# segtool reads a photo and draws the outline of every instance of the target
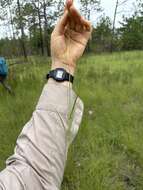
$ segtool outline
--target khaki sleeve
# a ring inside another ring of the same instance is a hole
[[[27,189],[38,189],[59,190],[63,179],[64,170],[66,162],[68,149],[69,146],[75,137],[77,133],[82,119],[83,109],[83,104],[79,97],[75,94],[71,87],[67,87],[54,82],[46,84],[44,88],[38,103],[31,119],[25,126],[22,131],[18,138],[16,147],[14,155],[10,157],[7,161],[7,170],[12,172],[19,176],[20,175],[21,184],[26,184]]]

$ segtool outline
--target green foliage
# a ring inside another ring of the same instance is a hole
[[[99,22],[98,22],[96,27],[93,31],[92,42],[93,48],[92,46],[93,51],[99,52],[103,52],[108,51],[110,50],[112,35],[112,25],[109,17],[102,17]]]
[[[7,38],[3,39],[1,39],[0,42],[0,55],[3,56],[8,57],[6,58],[11,58],[13,56],[20,56],[21,54],[21,50],[19,48],[19,41],[17,40],[11,39],[13,40],[11,40]]]
[[[48,1],[50,0],[29,0],[25,1],[15,0],[17,1],[11,0],[1,0],[0,3],[0,22],[3,21],[2,24],[4,23],[5,25],[5,31],[8,27],[8,31],[7,34],[9,37],[9,39],[5,38],[6,47],[8,42],[16,41],[18,45],[20,50],[20,54],[25,56],[25,59],[29,54],[31,55],[35,54],[50,55],[50,38],[51,30],[55,24],[55,23],[59,17],[63,12],[63,0],[58,1],[54,0]],[[14,46],[11,42],[11,48]],[[11,57],[11,50],[9,54]],[[0,52],[0,53],[5,52],[5,49],[4,51]],[[7,54],[3,54],[4,57]],[[16,53],[15,51],[14,56]]]
[[[136,14],[142,16],[143,16],[143,4],[142,0],[137,0],[136,3],[137,3],[136,10]]]
[[[89,56],[84,57],[80,60],[77,71],[74,88],[84,101],[85,105],[85,110],[82,124],[78,135],[70,149],[68,159],[64,180],[62,186],[62,190],[143,190],[143,140],[142,136],[143,132],[143,90],[142,86],[143,82],[143,51],[134,52],[116,53],[111,55]],[[8,82],[12,87],[15,92],[15,96],[10,96],[0,85],[0,169],[4,168],[4,161],[13,151],[17,137],[23,126],[30,118],[45,82],[44,77],[49,68],[48,59],[44,57],[30,57],[29,59],[31,64],[24,64],[11,67]]]
[[[0,39],[0,55],[7,57],[13,57],[18,55],[27,57],[27,55],[45,55],[50,56],[50,39],[51,33],[56,23],[60,16],[63,12],[64,2],[63,0],[55,1],[57,0],[29,0],[25,1],[13,0],[0,0],[0,21],[2,25],[5,25],[5,29],[9,30],[4,34],[8,36],[3,39]],[[117,1],[115,15],[113,23],[111,19],[104,14],[101,15],[99,22],[94,25],[92,38],[88,44],[85,52],[96,52],[98,53],[103,52],[127,50],[139,50],[143,49],[143,5],[142,0],[137,0],[134,6],[134,13],[129,17],[125,17],[122,24],[120,28],[115,28],[116,14],[118,14],[118,9],[129,1],[122,1],[124,2]],[[101,5],[101,0],[80,0],[80,9],[85,18],[92,21],[95,17],[96,13],[103,11]]]
[[[126,18],[123,24],[122,23],[123,27],[120,29],[121,33],[122,49],[128,50],[139,49],[143,49],[143,17],[135,16],[134,16],[130,18]]]

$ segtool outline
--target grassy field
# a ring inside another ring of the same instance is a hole
[[[143,51],[134,52],[116,53],[109,55],[87,56],[80,60],[78,67],[74,88],[83,100],[85,104],[85,111],[83,121],[78,135],[74,143],[70,149],[67,166],[62,186],[62,190],[143,190]],[[10,96],[0,85],[0,169],[4,168],[4,162],[7,157],[12,154],[16,139],[24,124],[29,119],[38,99],[45,81],[44,77],[49,68],[49,61],[44,58],[31,58],[30,59],[31,64],[24,64],[11,67],[8,82],[12,87],[16,96]]]

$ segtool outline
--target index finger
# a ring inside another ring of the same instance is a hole
[[[58,22],[56,26],[55,27],[54,32],[53,30],[53,34],[61,35],[64,34],[65,28],[66,24],[67,26],[68,20],[68,14],[69,14],[67,10],[64,12],[64,14]]]
[[[66,0],[64,12],[67,10],[69,10],[73,3],[73,0]]]
[[[91,23],[82,17],[78,10],[72,5],[69,10],[69,13],[71,14],[69,14],[71,18],[70,19],[75,21],[75,22],[80,24],[86,27],[88,31],[91,30]]]

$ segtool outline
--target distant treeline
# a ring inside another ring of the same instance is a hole
[[[128,18],[124,18],[124,20],[122,24],[121,22],[121,27],[114,30],[114,32],[113,33],[112,26],[110,19],[108,17],[104,18],[106,17],[101,18],[101,19],[97,26],[94,30],[92,39],[90,43],[90,49],[88,50],[95,52],[103,52],[131,50],[143,50],[143,16],[133,15],[132,17]]]
[[[0,23],[4,23],[3,24],[7,30],[7,37],[0,39],[0,55],[8,57],[11,57],[24,55],[25,59],[29,55],[45,55],[50,56],[50,36],[54,26],[57,20],[62,13],[64,2],[63,0],[55,1],[57,0],[25,0],[27,1],[19,0],[0,0],[0,7],[1,10],[0,15]],[[88,52],[107,52],[127,50],[132,50],[143,49],[143,5],[142,0],[135,0],[137,7],[136,7],[133,15],[129,18],[124,17],[122,23],[120,23],[120,28],[115,28],[116,19],[118,12],[119,5],[120,6],[127,2],[127,0],[117,0],[116,5],[114,12],[114,18],[112,22],[109,17],[101,16],[99,21],[96,26],[93,30],[92,38],[89,43],[86,50]],[[103,11],[100,5],[100,0],[80,0],[81,10],[84,16],[89,20],[91,20],[91,15],[94,13],[101,12]]]

